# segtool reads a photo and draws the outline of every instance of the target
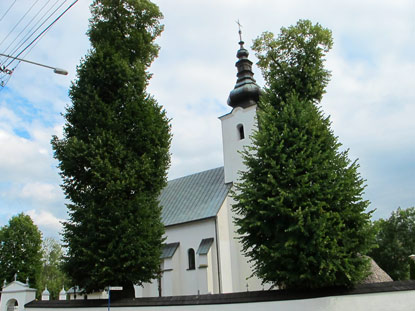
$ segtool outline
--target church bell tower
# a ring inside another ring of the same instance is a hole
[[[233,108],[231,112],[220,117],[222,125],[222,134],[224,161],[225,177],[225,183],[234,182],[238,181],[239,177],[239,172],[245,169],[240,152],[246,146],[251,145],[251,136],[256,126],[256,110],[261,90],[253,77],[252,66],[253,63],[248,59],[249,53],[244,47],[244,43],[241,37],[241,30],[239,30],[240,39],[239,43],[240,47],[236,55],[238,59],[235,65],[237,68],[237,80],[234,89],[230,92],[227,104]]]

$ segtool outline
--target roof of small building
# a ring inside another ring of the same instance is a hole
[[[21,292],[36,291],[36,289],[32,288],[30,288],[28,283],[25,283],[15,280],[7,284],[4,281],[3,286],[0,292],[0,297],[2,293],[3,294],[10,292]]]
[[[219,167],[169,181],[167,185],[163,190],[160,196],[160,203],[162,207],[162,220],[165,226],[169,226],[199,220],[209,218],[216,216],[219,210],[230,190],[231,184],[225,184],[224,179],[224,167]]]
[[[383,270],[382,270],[372,258],[370,258],[370,272],[369,276],[361,283],[372,283],[389,282],[393,281],[391,277]]]

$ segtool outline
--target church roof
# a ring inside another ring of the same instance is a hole
[[[217,168],[190,175],[169,181],[167,185],[163,190],[160,196],[160,203],[162,207],[162,220],[165,226],[174,225],[208,218],[216,216],[232,185],[224,183],[224,167]]]

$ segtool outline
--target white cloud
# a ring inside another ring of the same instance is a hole
[[[45,154],[45,150],[43,146],[46,142],[40,142],[26,139],[0,129],[0,145],[5,146],[0,153],[0,182],[10,181],[11,182],[36,180],[37,179],[52,178],[57,173],[51,168],[54,161],[52,160],[50,151]]]
[[[43,210],[33,209],[26,212],[26,214],[30,216],[35,224],[39,227],[44,234],[44,237],[52,236],[57,237],[57,233],[62,231],[62,223],[64,220],[56,217],[51,213],[47,211]]]
[[[415,96],[412,74],[415,64],[400,61],[396,58],[388,57],[380,60],[379,65],[373,69],[361,62],[353,63],[337,57],[329,60],[330,66],[333,72],[333,78],[328,88],[328,93],[323,102],[323,109],[332,116],[333,126],[341,137],[351,141],[363,143],[370,148],[380,149],[385,146],[398,150],[409,148],[415,132],[415,123],[411,121],[415,111],[413,103]]]
[[[51,202],[55,202],[61,200],[61,192],[60,188],[56,185],[43,183],[39,182],[29,183],[24,185],[19,195],[21,198],[33,200],[42,203],[47,204]]]

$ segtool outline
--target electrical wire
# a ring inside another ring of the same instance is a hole
[[[36,38],[31,41],[22,51],[18,53],[15,57],[18,57],[26,50],[39,38],[47,31],[71,8],[79,1],[77,0],[76,0],[64,10],[53,22],[49,24],[49,26],[42,31]],[[13,60],[9,62],[9,63],[6,67],[10,65],[14,60]]]
[[[66,0],[62,3],[38,26],[37,25],[40,23],[45,16],[45,15],[49,13],[52,8],[57,4],[59,0],[56,0],[54,4],[46,11],[40,19],[41,20],[37,21],[27,33],[26,38],[24,37],[13,47],[11,52],[7,52],[11,46],[21,34],[32,22],[39,14],[51,0],[49,0],[38,12],[30,21],[26,26],[18,35],[9,45],[6,49],[4,53],[5,54],[13,55],[14,54],[19,50],[19,48],[23,46],[39,29],[61,8],[65,2],[69,1],[67,0]],[[37,28],[34,31],[32,30],[37,26]]]
[[[18,0],[15,0],[6,11],[0,19],[0,23],[2,21],[7,14],[17,1]]]
[[[23,28],[19,33],[10,43],[3,51],[3,54],[12,54],[7,52],[9,49],[14,43],[21,35],[30,25],[33,21],[43,10],[46,6],[51,0],[48,0],[38,11],[31,19]],[[35,25],[36,25],[41,21],[43,17],[41,17],[39,21],[35,22]],[[34,25],[28,32],[28,33],[32,31],[33,30],[35,26]],[[0,64],[4,65],[7,60],[7,58],[5,61]],[[23,39],[21,39],[19,43],[21,43]],[[50,10],[49,8],[48,12]],[[25,34],[23,37],[24,38]],[[60,0],[56,0],[58,1]]]
[[[19,20],[0,43],[0,47],[4,42],[13,32],[16,28],[22,21],[33,8],[39,1],[40,0],[36,0],[32,5],[26,12]]]
[[[58,20],[70,9],[80,0],[75,0],[60,14],[43,30],[28,44],[14,57],[19,57],[24,53],[25,58],[33,49],[43,37]],[[65,0],[56,10],[45,19],[39,27],[37,27],[35,31],[33,31],[34,25],[29,32],[32,31],[30,36],[25,39],[18,47],[14,49],[16,53],[22,46],[25,43],[38,31],[40,27],[56,13],[62,5],[69,0]],[[0,92],[11,78],[11,74],[7,74],[0,70]],[[16,68],[21,62],[13,58],[6,66],[2,66],[3,69],[9,67],[14,61],[18,61],[17,62],[11,71],[13,72]],[[57,0],[51,7],[47,12],[49,12],[56,4],[60,0]],[[35,25],[39,23],[44,17],[48,13],[45,13]],[[35,15],[37,16],[43,9],[47,5],[44,5],[40,11]],[[3,63],[3,64],[9,60],[7,57]],[[27,24],[30,25],[34,18]],[[45,4],[47,4],[52,0],[50,0]],[[19,37],[22,32],[20,32],[18,36]],[[23,20],[24,17],[20,19]],[[4,42],[2,41],[0,44]],[[35,1],[38,2],[39,0]],[[27,28],[28,26],[24,27]]]

